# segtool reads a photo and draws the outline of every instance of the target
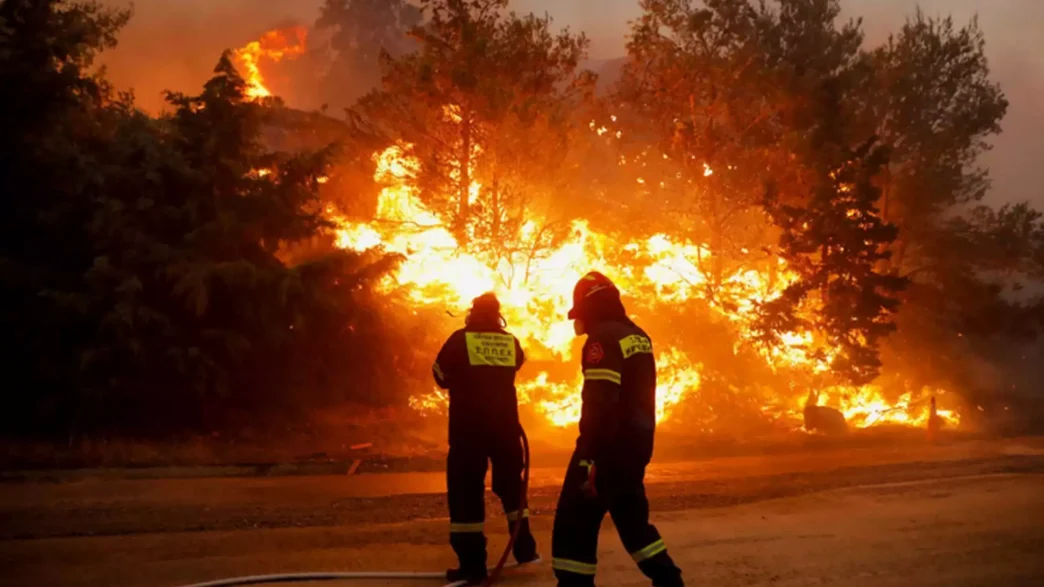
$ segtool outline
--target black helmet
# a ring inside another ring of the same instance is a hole
[[[617,299],[619,298],[619,291],[612,281],[604,275],[598,272],[592,271],[583,276],[576,284],[573,291],[573,304],[568,313],[568,319],[576,319],[586,314],[591,302],[591,297],[600,292],[614,294]]]
[[[500,303],[494,292],[487,292],[473,299],[472,304],[465,320],[465,324],[470,324],[476,320],[483,322],[487,321],[498,324],[503,327],[506,323],[500,312]]]

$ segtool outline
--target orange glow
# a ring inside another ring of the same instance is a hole
[[[718,252],[703,244],[668,234],[625,240],[597,232],[584,219],[573,220],[567,237],[535,259],[517,253],[492,262],[462,247],[447,221],[423,203],[416,181],[421,164],[409,154],[410,145],[399,144],[372,155],[376,164],[375,179],[382,187],[373,221],[361,222],[342,217],[329,209],[338,247],[360,251],[376,248],[404,255],[405,261],[382,285],[384,292],[405,291],[412,305],[463,311],[473,298],[487,291],[497,292],[510,330],[521,340],[532,365],[522,370],[518,384],[519,399],[556,428],[572,425],[579,420],[581,376],[574,352],[579,348],[571,324],[565,320],[574,283],[584,273],[595,268],[607,274],[625,293],[664,304],[703,304],[728,323],[736,334],[734,354],[752,348],[771,370],[785,375],[798,373],[813,381],[827,378],[835,353],[809,332],[784,332],[779,345],[768,348],[756,342],[753,329],[760,304],[776,299],[795,278],[782,259],[762,261],[760,266],[742,266],[722,276],[716,285],[707,268]],[[866,427],[888,423],[923,427],[928,420],[927,393],[944,394],[939,390],[907,392],[890,402],[879,386],[832,386],[820,390],[819,404],[839,409],[851,426]],[[660,422],[670,419],[675,408],[689,399],[699,402],[704,367],[683,349],[654,343],[658,366],[657,417]],[[235,53],[253,99],[271,95],[261,71],[262,60],[276,61],[305,52],[306,31],[300,27],[271,31]],[[799,427],[807,389],[781,389],[766,393],[761,411],[767,418],[787,420]],[[421,412],[443,411],[449,397],[437,390],[411,396],[410,407]],[[548,218],[527,217],[519,230],[520,242],[534,245]],[[622,132],[592,121],[589,130],[602,140],[621,139]],[[940,407],[937,414],[951,426],[959,424],[959,413]],[[459,108],[448,104],[443,111],[446,121],[461,121]],[[484,186],[472,181],[468,193],[470,203],[478,202]],[[639,157],[620,156],[618,165],[645,165]],[[717,171],[704,162],[701,177],[710,179]],[[625,266],[611,261],[623,251],[630,260]],[[637,177],[635,189],[647,189],[648,179]],[[737,167],[725,164],[717,173],[737,173]],[[473,144],[473,157],[482,153],[481,145]]]
[[[272,62],[278,62],[287,57],[295,57],[304,53],[306,49],[307,30],[301,26],[290,27],[266,32],[259,40],[254,41],[239,49],[235,53],[237,65],[243,72],[247,87],[246,96],[253,99],[272,96],[271,92],[266,85],[261,70],[261,63],[265,60]]]
[[[407,257],[400,269],[382,285],[387,291],[404,288],[415,305],[465,309],[474,296],[494,290],[500,298],[510,330],[520,338],[531,360],[569,364],[571,376],[540,371],[519,380],[519,401],[530,404],[553,426],[568,426],[580,419],[580,379],[571,324],[565,320],[575,280],[592,267],[605,271],[626,292],[649,292],[663,302],[703,301],[737,327],[743,343],[748,342],[758,303],[777,297],[793,277],[780,259],[772,286],[767,275],[749,268],[725,277],[712,300],[707,293],[708,276],[693,260],[713,257],[707,247],[661,234],[622,244],[592,230],[584,220],[573,221],[570,237],[542,258],[532,260],[526,279],[511,269],[510,258],[492,266],[462,248],[444,221],[423,204],[413,180],[421,165],[408,154],[408,146],[393,146],[375,155],[377,181],[382,185],[375,222],[353,222],[335,215],[337,244],[344,249],[363,250],[378,247]],[[860,427],[884,423],[921,425],[927,420],[927,409],[912,403],[910,393],[889,404],[875,385],[858,388],[833,387],[821,392],[821,404],[839,408],[851,424]],[[657,349],[658,368],[657,413],[660,422],[669,418],[674,407],[700,390],[702,367],[679,348]],[[810,373],[827,372],[832,354],[813,357],[814,340],[810,333],[787,333],[780,348],[757,349],[771,368],[800,369]],[[787,393],[773,399],[775,416],[799,419],[805,394]],[[441,410],[447,399],[443,392],[415,395],[409,405],[420,411]],[[606,261],[606,254],[626,250],[635,261],[635,266],[615,267]],[[541,219],[531,218],[521,229],[523,239],[539,230]],[[955,412],[939,409],[939,415],[954,425],[959,419]],[[472,184],[471,198],[479,197],[481,185]]]

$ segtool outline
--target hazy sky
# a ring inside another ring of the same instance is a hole
[[[1044,0],[841,0],[847,17],[863,17],[868,43],[875,44],[900,27],[904,19],[919,6],[929,15],[950,14],[962,25],[977,14],[987,40],[987,52],[995,79],[1001,84],[1011,103],[1002,134],[994,140],[995,148],[985,159],[994,177],[993,201],[1031,200],[1039,207],[1044,207]],[[121,47],[106,59],[113,79],[121,86],[134,86],[142,103],[153,108],[162,89],[193,90],[207,78],[222,49],[241,46],[269,28],[289,21],[312,23],[323,0],[134,0],[135,17],[121,36]],[[517,12],[548,12],[558,24],[586,32],[592,41],[591,56],[598,59],[622,56],[629,20],[639,15],[638,0],[512,0]],[[128,5],[130,0],[105,0],[112,5]]]

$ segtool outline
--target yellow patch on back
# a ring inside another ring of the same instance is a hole
[[[483,366],[516,367],[516,355],[514,337],[508,334],[491,333],[465,332],[465,336],[468,353],[469,364],[473,366]]]
[[[620,340],[620,345],[624,360],[638,353],[652,353],[652,347],[650,339],[644,336],[635,334],[626,337]]]

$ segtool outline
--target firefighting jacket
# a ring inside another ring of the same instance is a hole
[[[489,433],[517,434],[519,423],[516,389],[514,383],[516,373],[526,360],[518,339],[504,330],[480,330],[467,327],[453,333],[442,347],[432,368],[435,381],[438,386],[449,391],[449,441],[451,446],[459,442],[473,442]]]
[[[621,318],[592,324],[582,354],[583,385],[580,433],[577,443],[577,457],[598,463],[613,462],[638,466],[647,465],[652,456],[656,417],[656,368],[650,337],[629,319]]]

